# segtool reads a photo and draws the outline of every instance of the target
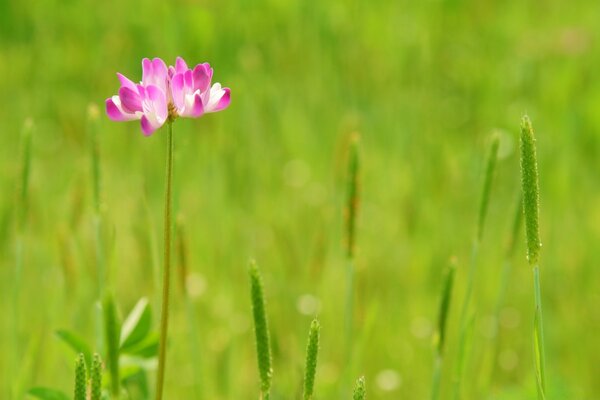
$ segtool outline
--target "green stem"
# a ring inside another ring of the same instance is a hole
[[[542,314],[541,292],[540,287],[539,266],[536,264],[533,268],[535,303],[535,315],[534,340],[535,362],[537,377],[538,399],[545,399],[545,353]]]
[[[350,358],[352,346],[353,321],[354,279],[354,260],[350,256],[347,262],[346,281],[346,302],[345,306],[346,310],[345,315],[345,326],[347,353],[348,357]]]
[[[475,239],[473,243],[469,270],[467,280],[467,285],[460,316],[459,334],[459,338],[457,360],[457,368],[454,380],[454,390],[453,397],[455,400],[460,398],[461,383],[465,360],[465,354],[466,340],[468,324],[467,325],[469,306],[473,288],[476,269],[479,246],[479,240]]]
[[[435,358],[432,385],[432,391],[431,400],[438,400],[440,397],[441,375],[442,358],[442,354],[437,354]]]
[[[161,400],[163,392],[165,370],[166,358],[166,349],[168,329],[169,306],[170,288],[171,254],[171,223],[173,162],[173,146],[172,123],[168,122],[168,146],[167,151],[166,174],[165,204],[164,215],[164,259],[163,282],[162,304],[160,330],[159,358],[158,365],[158,370],[156,386],[156,400]]]

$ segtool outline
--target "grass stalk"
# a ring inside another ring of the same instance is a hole
[[[545,356],[540,281],[539,260],[539,252],[541,245],[539,230],[539,179],[534,132],[529,117],[524,116],[521,122],[520,148],[521,152],[521,177],[527,248],[527,258],[533,273],[534,299],[535,306],[533,335],[535,375],[538,399],[546,399]]]
[[[249,272],[251,287],[251,298],[255,331],[258,366],[261,384],[261,400],[268,400],[270,396],[270,392],[272,379],[272,362],[268,326],[265,308],[265,303],[263,286],[260,274],[256,265],[253,261],[250,265]]]
[[[156,383],[156,400],[161,400],[163,396],[164,381],[166,366],[166,351],[168,331],[171,268],[171,255],[172,205],[173,162],[173,151],[174,147],[172,129],[172,122],[168,121],[168,127],[166,173],[165,205],[164,212],[164,256],[163,285],[161,311],[159,351],[158,368]]]
[[[476,233],[472,245],[470,264],[468,272],[465,293],[461,309],[459,325],[458,348],[456,367],[454,379],[453,399],[459,399],[461,394],[461,386],[463,373],[467,358],[466,351],[469,326],[473,326],[473,319],[469,315],[469,311],[476,273],[479,248],[483,235],[494,173],[497,161],[499,144],[499,137],[494,134],[487,158],[484,179],[480,201]]]
[[[446,336],[446,326],[447,318],[449,313],[454,279],[456,267],[452,262],[446,273],[440,304],[438,318],[438,324],[435,347],[435,355],[432,388],[432,400],[439,400],[441,383],[441,371],[443,362],[445,338]]]
[[[346,277],[345,328],[347,348],[347,353],[350,354],[353,328],[353,313],[354,283],[355,265],[354,261],[355,257],[355,240],[356,224],[359,200],[359,187],[358,178],[359,170],[358,135],[353,135],[351,139],[348,158],[347,185],[347,196],[345,210],[346,232]]]
[[[100,157],[100,148],[97,135],[97,127],[99,115],[99,111],[96,105],[93,104],[88,107],[88,120],[90,163],[90,171],[92,187],[93,211],[93,221],[94,245],[97,280],[97,299],[104,299],[104,290],[107,278],[106,273],[104,243],[102,235],[103,223],[101,208],[101,180]],[[99,304],[95,307],[96,341],[96,346],[100,351],[103,349],[102,326],[102,309]]]
[[[504,305],[506,293],[511,274],[513,259],[516,243],[522,223],[523,208],[522,207],[522,197],[519,192],[515,206],[513,219],[502,264],[502,268],[499,281],[498,291],[494,308],[494,327],[495,333],[489,369],[486,372],[486,376],[484,384],[485,388],[484,392],[488,392],[494,375],[499,353],[499,342],[500,316],[501,310]]]
[[[12,288],[12,327],[12,345],[10,369],[16,375],[12,377],[11,394],[13,398],[20,398],[21,396],[18,389],[16,377],[21,356],[21,349],[19,337],[20,314],[19,303],[19,298],[23,269],[24,246],[23,239],[27,218],[29,206],[29,185],[31,169],[32,136],[33,124],[31,120],[26,120],[21,135],[21,160],[18,184],[18,189],[15,201],[16,225],[14,263],[14,278]]]
[[[318,355],[319,345],[320,325],[317,319],[314,319],[311,324],[309,332],[309,336],[306,353],[306,359],[303,400],[313,400],[314,384],[316,373]]]
[[[111,292],[108,290],[104,297],[103,304],[104,324],[105,330],[104,334],[105,338],[107,355],[107,359],[106,359],[110,377],[110,389],[114,398],[117,399],[120,393],[119,359],[119,355],[120,333],[121,329],[114,298]]]

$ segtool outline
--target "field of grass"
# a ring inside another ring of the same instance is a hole
[[[512,258],[505,255],[520,194],[519,139],[521,116],[528,114],[536,131],[540,186],[541,285],[544,310],[547,399],[599,399],[600,256],[600,8],[595,0],[565,1],[377,0],[306,1],[296,0],[178,1],[0,0],[0,244],[0,399],[24,399],[29,388],[44,386],[72,393],[77,355],[56,334],[61,329],[78,335],[106,359],[100,327],[99,292],[113,293],[120,320],[145,296],[152,310],[152,331],[158,332],[167,126],[147,139],[135,123],[116,123],[105,117],[104,101],[118,90],[117,72],[140,81],[142,57],[161,57],[171,64],[181,55],[192,64],[210,61],[217,81],[233,90],[229,109],[197,119],[178,119],[173,125],[175,148],[174,185],[174,256],[165,399],[256,399],[260,392],[247,265],[254,259],[262,274],[273,360],[271,400],[301,398],[309,328],[315,315],[321,326],[314,392],[317,399],[350,399],[355,381],[364,374],[368,399],[427,399],[431,397],[436,351],[438,309],[448,266],[456,266],[446,330],[440,398],[452,398],[460,341],[461,315],[488,154],[494,135],[499,139],[498,157],[473,281],[461,391],[463,399],[537,399],[533,347],[534,305],[532,272],[526,258],[524,228],[519,230]],[[358,133],[359,180],[351,308],[347,296],[348,263],[344,239],[349,147]],[[152,398],[155,363],[147,360],[149,395],[130,389],[131,399]],[[22,178],[27,134],[31,139],[28,183]],[[507,280],[503,300],[498,302],[504,272]],[[105,266],[105,285],[99,285],[99,266]]]

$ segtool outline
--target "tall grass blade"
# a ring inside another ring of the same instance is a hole
[[[498,156],[499,142],[499,135],[493,135],[486,163],[486,168],[479,209],[477,231],[477,240],[481,241],[483,235],[490,195],[492,184]]]
[[[306,361],[304,385],[304,391],[303,400],[309,400],[313,399],[314,384],[315,380],[319,347],[320,325],[317,319],[314,319],[311,324],[309,332],[309,336],[306,353]]]
[[[111,390],[112,395],[116,397],[119,395],[120,389],[119,364],[119,356],[120,334],[121,329],[115,303],[111,293],[107,291],[103,303],[103,310],[105,334],[107,357],[106,361],[110,376]]]
[[[359,162],[358,143],[359,139],[358,134],[354,134],[351,138],[348,157],[347,184],[347,194],[345,212],[345,231],[346,253],[347,260],[346,269],[346,301],[345,326],[347,351],[348,355],[351,353],[350,349],[352,340],[353,322],[354,275],[355,271],[354,258],[355,258],[356,224],[359,201]]]
[[[469,268],[464,298],[461,309],[459,327],[457,360],[454,381],[453,399],[459,399],[461,394],[462,375],[468,358],[465,353],[468,342],[468,331],[469,319],[474,317],[469,317],[469,311],[477,266],[477,261],[480,244],[483,237],[487,212],[493,179],[498,156],[499,140],[498,135],[493,135],[486,162],[485,172],[479,207],[477,226],[475,237],[473,241]]]
[[[272,366],[269,334],[265,307],[265,303],[262,280],[258,269],[255,263],[251,262],[249,269],[249,273],[251,286],[251,298],[254,322],[255,331],[258,366],[261,383],[261,399],[268,400],[270,395],[272,375]]]
[[[445,276],[443,289],[439,307],[438,322],[435,347],[436,353],[434,363],[434,368],[432,388],[432,399],[434,400],[439,399],[441,380],[441,369],[443,361],[444,347],[446,335],[446,324],[450,308],[452,292],[456,267],[453,260],[446,272]]]

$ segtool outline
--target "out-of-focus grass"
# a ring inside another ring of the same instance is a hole
[[[511,0],[495,4],[470,1],[360,1],[319,2],[265,0],[217,2],[0,1],[0,286],[2,315],[10,315],[19,170],[19,133],[28,116],[35,122],[28,217],[23,236],[24,253],[17,349],[10,346],[13,320],[0,318],[0,398],[8,395],[8,377],[17,373],[25,388],[34,383],[71,388],[73,359],[51,332],[65,326],[93,339],[96,288],[93,187],[90,165],[86,110],[91,102],[99,105],[117,90],[116,70],[134,79],[141,78],[140,59],[158,55],[172,62],[178,54],[193,62],[211,61],[217,80],[232,88],[232,107],[221,114],[176,122],[176,210],[184,215],[189,245],[189,276],[200,338],[206,399],[250,398],[257,388],[246,266],[250,257],[259,261],[267,288],[274,368],[273,398],[286,398],[301,391],[306,329],[315,313],[310,295],[320,300],[319,320],[323,328],[315,390],[319,398],[335,398],[344,386],[349,394],[356,377],[364,374],[374,399],[425,398],[429,395],[433,350],[431,346],[443,269],[451,255],[458,256],[457,293],[463,293],[470,240],[473,235],[486,139],[494,128],[501,132],[500,156],[480,258],[478,282],[473,295],[479,309],[471,354],[489,353],[489,342],[505,238],[519,181],[516,142],[520,116],[526,111],[535,121],[541,182],[541,225],[548,396],[554,398],[587,398],[600,391],[594,368],[598,363],[600,318],[597,311],[600,251],[600,195],[597,172],[600,165],[600,55],[598,51],[600,9],[590,0],[570,4]],[[145,200],[159,239],[163,196],[165,131],[144,139],[135,123],[117,124],[101,118],[97,136],[101,157],[103,233],[108,278],[122,309],[129,310],[141,296],[155,296]],[[499,325],[499,363],[491,388],[496,398],[516,399],[533,398],[531,277],[520,242]],[[344,287],[343,219],[346,147],[353,131],[361,132],[361,212],[357,225],[355,358],[347,379],[343,371]],[[174,296],[165,398],[188,398],[194,387],[185,302]],[[446,363],[452,363],[456,350],[457,313],[449,314]],[[488,381],[477,373],[480,357],[475,356],[467,371],[477,383]],[[6,364],[27,354],[26,368]],[[472,398],[479,398],[475,384],[465,387]],[[450,390],[449,375],[443,375],[442,392]]]

